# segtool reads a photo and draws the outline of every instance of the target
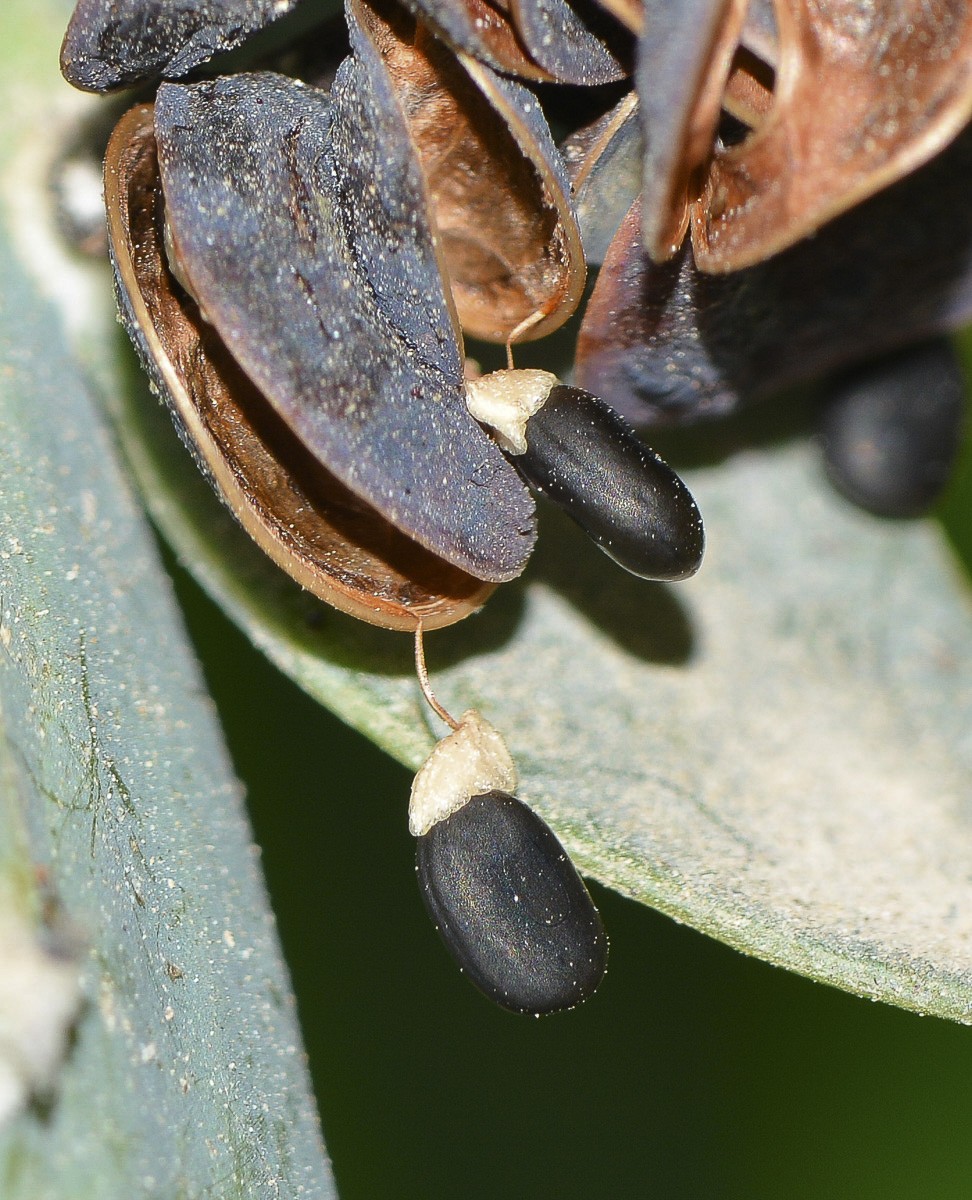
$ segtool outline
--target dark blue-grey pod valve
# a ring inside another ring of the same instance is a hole
[[[577,388],[564,386],[549,371],[527,370],[498,371],[466,383],[467,405],[472,415],[491,430],[528,485],[564,509],[610,557],[629,572],[642,578],[672,581],[688,578],[699,569],[704,551],[704,529],[699,509],[684,482],[655,452],[645,445],[621,416],[596,396]]]
[[[936,338],[851,369],[830,381],[828,399],[821,415],[820,437],[828,477],[846,498],[879,517],[912,518],[924,515],[940,497],[950,477],[961,444],[966,402],[966,382],[957,354],[946,338]]]
[[[608,942],[600,917],[581,878],[554,833],[532,809],[511,794],[516,785],[516,770],[500,735],[475,710],[469,710],[453,733],[440,741],[416,777],[410,808],[410,829],[417,838],[416,868],[425,904],[447,948],[475,985],[498,1004],[515,1012],[541,1015],[575,1007],[594,992],[606,971]]]

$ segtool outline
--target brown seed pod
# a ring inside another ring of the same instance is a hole
[[[464,51],[498,71],[536,82],[549,82],[554,78],[531,58],[511,20],[505,3],[494,4],[487,0],[406,0],[405,6],[411,13],[427,22],[441,40],[455,51]]]
[[[589,86],[617,81],[629,74],[632,48],[629,31],[592,0],[509,0],[517,29],[532,58],[558,82]]]
[[[653,264],[642,251],[639,205],[633,206],[611,246],[590,301],[578,339],[576,383],[598,395],[636,423],[662,424],[724,414],[755,398],[967,323],[972,317],[972,210],[967,197],[967,182],[972,172],[972,127],[930,163],[825,226],[814,239],[802,241],[760,264],[725,275],[705,275],[694,266],[688,247],[669,263]]]
[[[412,631],[419,619],[427,629],[451,624],[479,608],[493,588],[444,562],[398,531],[321,467],[277,417],[170,274],[165,257],[158,167],[151,106],[138,106],[123,117],[110,142],[106,162],[106,195],[112,251],[123,317],[157,389],[169,405],[182,436],[199,464],[247,532],[292,577],[326,602],[371,624]]]
[[[729,272],[761,261],[808,235],[838,215],[922,165],[949,144],[972,116],[972,7],[964,0],[948,0],[930,6],[921,0],[863,6],[854,0],[775,0],[779,47],[773,103],[756,134],[738,146],[716,152],[701,201],[693,210],[692,233],[696,264],[706,272]]]
[[[503,343],[531,317],[541,316],[524,336],[540,337],[560,326],[575,310],[585,281],[584,256],[562,163],[535,98],[518,84],[501,80],[484,64],[452,51],[395,4],[351,0],[348,21],[359,24],[375,46],[404,115],[424,173],[447,276],[462,327],[469,335]]]

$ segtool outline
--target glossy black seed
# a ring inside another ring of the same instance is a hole
[[[608,943],[601,919],[580,877],[552,831],[532,810],[508,793],[494,791],[473,798],[417,840],[417,870],[425,904],[444,941],[462,969],[485,994],[509,1010],[540,1015],[574,1007],[594,992],[606,970]]]
[[[949,478],[961,438],[964,409],[965,383],[955,352],[945,339],[935,339],[847,372],[833,382],[823,414],[820,433],[828,475],[840,492],[859,506],[879,516],[902,518],[921,516],[934,504]]]
[[[676,580],[691,576],[700,566],[704,547],[703,521],[689,490],[675,472],[635,435],[623,418],[597,397],[575,387],[555,386],[541,409],[528,421],[526,428],[527,452],[512,459],[526,482],[564,509],[607,554],[632,574],[651,579]]]

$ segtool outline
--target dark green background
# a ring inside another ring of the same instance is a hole
[[[292,971],[327,1141],[342,1200],[545,1198],[795,1200],[969,1198],[972,1190],[972,1030],[860,1000],[757,962],[601,888],[593,888],[612,938],[611,970],[598,995],[580,1010],[539,1021],[495,1010],[457,973],[425,916],[414,878],[413,845],[405,826],[410,775],[279,675],[207,601],[186,576],[176,572],[179,589],[250,803],[286,955]],[[969,558],[972,475],[967,460],[944,507],[950,530]]]

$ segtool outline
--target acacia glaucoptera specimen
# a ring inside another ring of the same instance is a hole
[[[949,328],[972,310],[972,292],[954,287],[955,259],[941,252],[941,224],[891,236],[901,189],[937,172],[948,157],[970,152],[961,131],[972,109],[972,24],[960,0],[930,11],[915,1],[891,14],[841,0],[810,6],[798,0],[611,3],[604,8],[519,0],[508,7],[481,0],[347,0],[347,57],[295,80],[271,69],[224,74],[201,67],[291,7],[235,0],[185,5],[166,0],[81,1],[65,38],[61,67],[76,86],[102,91],[162,79],[156,95],[123,118],[107,151],[106,186],[111,247],[123,320],[197,461],[253,538],[299,582],[344,611],[385,627],[419,632],[459,620],[525,567],[536,535],[528,484],[563,506],[619,564],[646,578],[681,579],[698,569],[703,547],[700,515],[680,479],[638,440],[624,419],[667,421],[726,411],[762,391]],[[577,309],[587,260],[604,263],[579,334],[576,388],[528,371],[467,378],[463,333],[509,345],[554,331]],[[543,1012],[583,998],[592,988],[528,1000],[484,971],[479,985],[513,1009]],[[500,921],[448,942],[469,961]],[[472,793],[482,811],[507,813],[505,785]],[[934,454],[946,459],[958,424],[941,420]],[[546,954],[523,930],[503,936],[525,956]],[[426,896],[452,894],[435,857]],[[557,148],[547,117],[574,128]],[[860,279],[840,275],[851,245]],[[594,89],[595,101],[577,121],[578,96]],[[533,838],[528,818],[503,825]]]

